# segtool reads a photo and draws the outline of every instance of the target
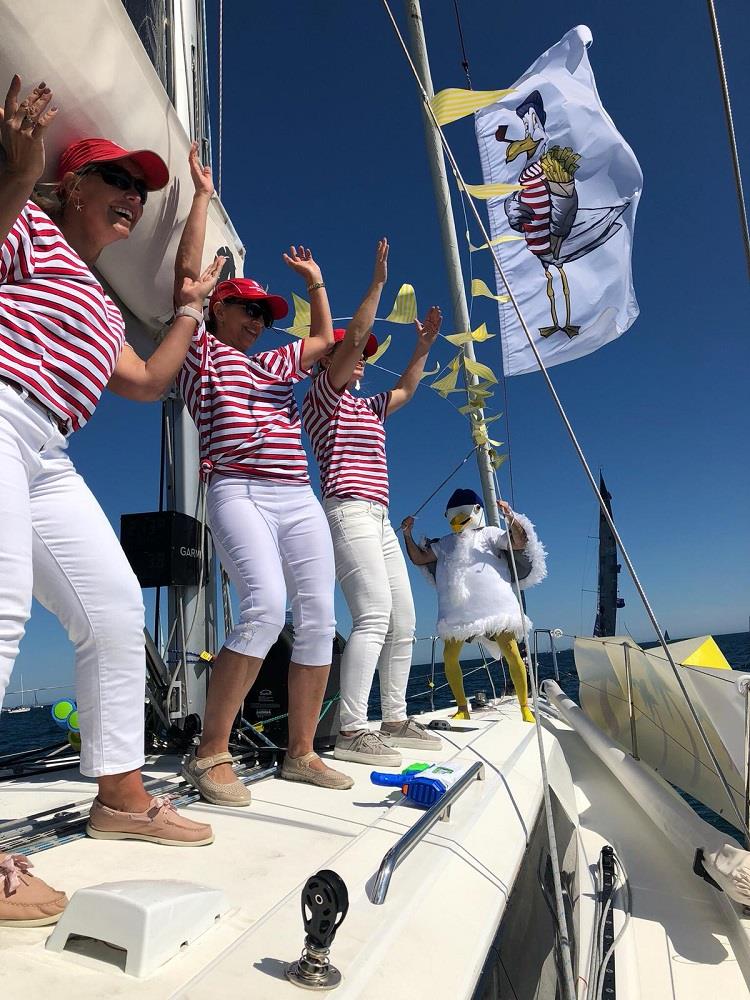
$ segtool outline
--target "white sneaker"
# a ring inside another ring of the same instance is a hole
[[[382,723],[380,733],[394,746],[432,752],[442,751],[444,745],[439,736],[434,735],[412,717],[402,722],[388,723]]]
[[[402,762],[401,754],[384,738],[385,734],[367,729],[362,729],[347,737],[341,734],[337,738],[333,755],[337,759],[378,766],[391,767],[400,767]]]

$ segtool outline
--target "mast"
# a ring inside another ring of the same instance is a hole
[[[214,582],[213,556],[209,549],[201,586],[169,587],[167,634],[176,636],[172,643],[182,661],[181,696],[174,706],[174,720],[178,722],[191,714],[204,717],[208,678],[207,665],[191,654],[215,649],[215,607],[211,595]],[[205,20],[204,0],[173,0],[167,44],[170,50],[168,61],[172,69],[169,96],[189,137],[198,141],[201,156],[207,159],[209,153],[207,123],[207,82],[205,78],[204,28]],[[198,433],[184,403],[176,394],[167,401],[167,412],[173,446],[172,455],[168,455],[167,498],[169,508],[199,519],[206,514],[200,510],[199,463],[199,444]],[[179,665],[167,649],[166,656],[172,672]]]
[[[204,162],[210,162],[210,134],[208,110],[204,0],[122,0],[146,51],[187,134],[200,143],[200,154]],[[213,555],[208,552],[201,586],[169,586],[168,591],[168,648],[164,654],[172,679],[169,710],[171,720],[179,724],[189,715],[204,716],[207,684],[206,664],[190,654],[216,649]],[[164,456],[167,508],[200,519],[198,466],[199,462],[199,444],[197,431],[182,400],[174,392],[165,402],[167,429],[167,448]]]
[[[451,301],[454,326],[457,332],[469,331],[470,323],[450,194],[443,153],[439,136],[430,118],[423,109],[423,119],[427,152],[440,227]],[[422,84],[430,98],[434,95],[419,0],[406,0],[406,4],[411,42],[412,57]],[[485,507],[485,515],[488,524],[498,526],[499,522],[492,466],[489,457],[489,445],[482,445],[477,450],[476,455]],[[475,360],[473,344],[469,342],[463,345],[464,355],[471,360]],[[477,384],[477,377],[467,372],[466,377],[470,385]]]

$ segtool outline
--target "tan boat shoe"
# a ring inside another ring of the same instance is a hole
[[[289,754],[285,755],[281,773],[283,779],[303,782],[326,788],[344,790],[352,787],[354,780],[349,776],[327,766],[321,771],[310,767],[310,762],[319,756],[314,752],[310,752],[298,758],[292,758]]]
[[[248,806],[251,801],[251,792],[238,778],[232,784],[221,784],[212,779],[209,772],[214,766],[224,763],[232,763],[233,759],[229,751],[203,758],[197,758],[195,751],[183,762],[181,770],[182,776],[200,792],[202,798],[215,805],[224,806]]]
[[[31,927],[48,925],[56,922],[66,907],[68,900],[64,893],[53,889],[41,879],[30,874],[29,870],[34,866],[25,855],[0,853],[0,927]]]
[[[151,806],[147,811],[139,813],[116,811],[106,806],[96,798],[91,807],[86,832],[93,839],[112,840],[131,839],[147,841],[169,846],[203,846],[213,843],[214,835],[210,825],[193,821],[178,813],[168,797],[153,797]]]

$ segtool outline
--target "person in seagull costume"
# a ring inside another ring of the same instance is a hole
[[[524,126],[524,139],[512,140],[507,137],[508,125],[500,125],[494,135],[498,142],[507,143],[506,163],[510,164],[524,153],[526,160],[518,179],[521,189],[505,200],[504,207],[510,227],[524,236],[528,250],[537,257],[544,269],[551,314],[551,325],[538,329],[544,339],[561,331],[571,339],[579,333],[580,327],[572,323],[570,289],[564,265],[586,255],[610,239],[622,227],[618,220],[630,202],[599,208],[579,208],[575,177],[581,156],[571,148],[549,144],[544,103],[539,91],[535,89],[514,109]],[[559,273],[565,304],[565,321],[559,324],[552,271],[553,265]]]
[[[508,664],[524,722],[535,722],[528,704],[526,669],[517,643],[533,626],[519,605],[509,550],[512,546],[520,588],[527,589],[546,577],[546,552],[527,517],[513,512],[507,503],[498,500],[498,508],[507,522],[508,530],[484,525],[484,510],[480,497],[471,489],[457,489],[449,499],[445,514],[451,526],[451,534],[417,545],[412,536],[413,517],[406,517],[401,525],[409,557],[413,563],[426,568],[438,591],[438,633],[443,640],[445,673],[457,704],[455,718],[469,719],[469,713],[460,664],[460,652],[465,641],[481,640],[495,655],[502,654]]]

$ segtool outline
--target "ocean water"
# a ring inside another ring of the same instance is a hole
[[[3,712],[0,718],[0,755],[24,751],[51,744],[60,743],[64,738],[64,733],[52,720],[49,707],[31,709],[29,713],[15,715]],[[467,646],[467,658],[462,662],[466,692],[469,697],[484,690],[490,698],[493,694],[493,686],[499,696],[507,689],[512,692],[510,678],[505,681],[499,664],[493,664],[489,672],[483,667],[482,661],[468,658],[472,648]],[[431,664],[413,666],[407,691],[408,712],[415,714],[430,710],[430,688]],[[732,667],[739,670],[750,670],[750,632],[714,636],[717,642]],[[578,702],[578,682],[572,649],[558,652],[558,663],[561,687],[572,698]],[[445,681],[442,662],[437,661],[435,668],[434,708],[448,708],[452,703],[451,693]],[[370,700],[370,718],[377,719],[381,716],[377,674]],[[552,676],[551,654],[541,653],[539,674],[541,679]],[[439,641],[436,646],[436,655],[440,656],[442,645]]]
[[[484,691],[492,697],[491,680],[499,695],[503,693],[503,676],[498,664],[492,664],[489,677],[481,659],[471,660],[467,654],[462,663],[466,693],[470,697],[478,691]],[[750,671],[750,632],[713,636],[733,669]],[[408,711],[415,713],[426,711],[430,708],[429,687],[431,664],[413,666],[407,691]],[[561,687],[569,697],[578,702],[578,677],[575,669],[573,649],[559,651],[557,656]],[[435,708],[447,707],[452,704],[451,692],[445,684],[442,662],[437,662],[435,670],[435,682],[434,701]],[[548,651],[539,655],[539,680],[553,676],[552,657]],[[379,697],[376,679],[370,702],[373,718],[379,717]],[[442,643],[437,642],[436,652],[438,656],[442,649]],[[541,645],[546,644],[546,638],[541,636]],[[512,694],[512,686],[508,677],[508,687]],[[652,643],[644,643],[644,647],[650,647]]]

